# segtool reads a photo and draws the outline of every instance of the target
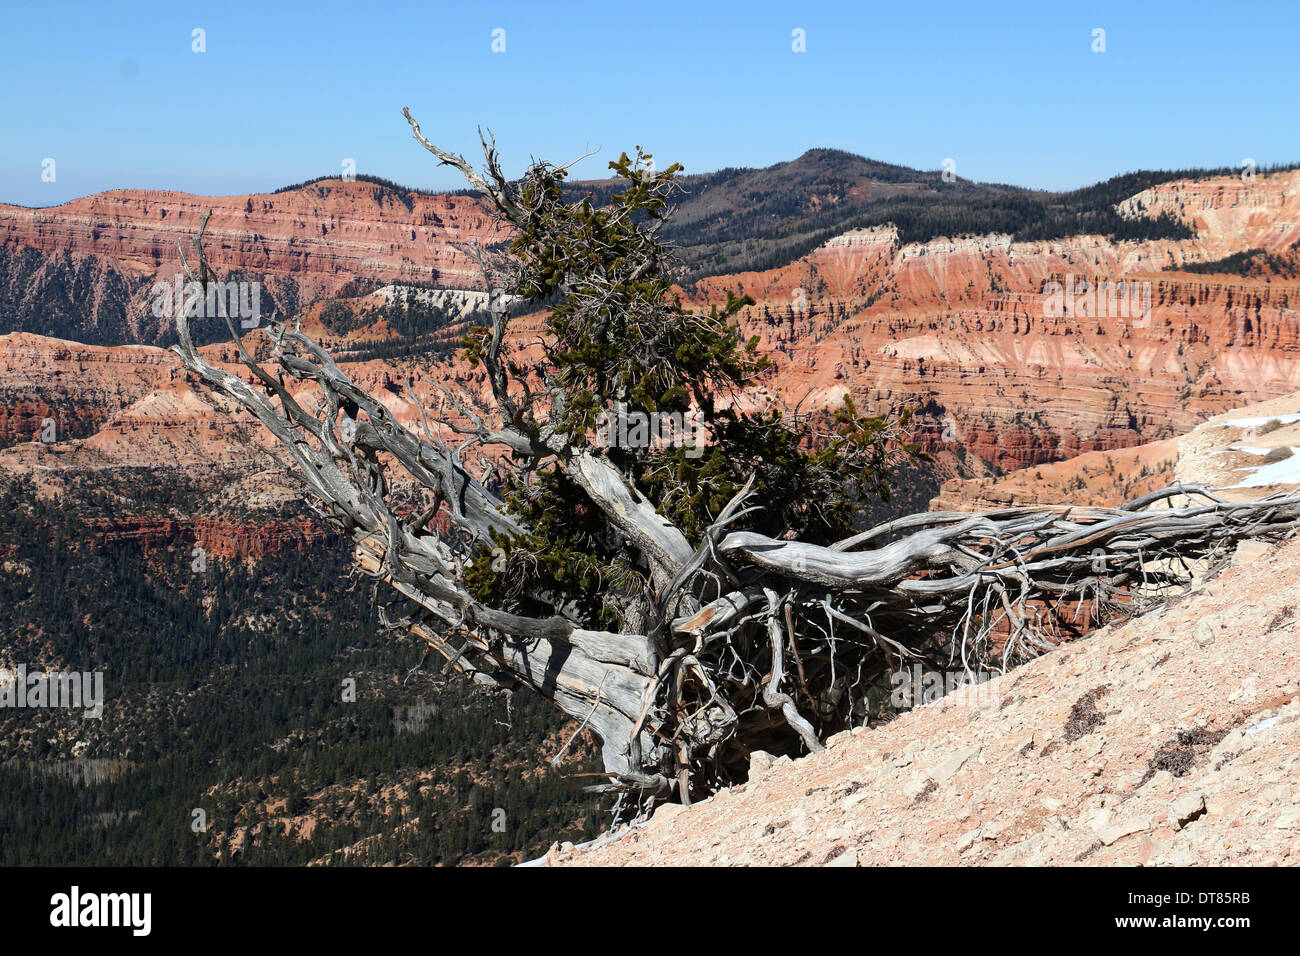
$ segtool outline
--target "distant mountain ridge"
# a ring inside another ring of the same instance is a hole
[[[477,266],[462,248],[469,241],[492,245],[504,241],[483,201],[465,191],[435,194],[366,174],[349,181],[324,176],[264,194],[207,198],[172,192],[115,190],[42,209],[0,205],[0,332],[25,331],[93,344],[167,344],[171,331],[168,317],[153,314],[151,292],[156,281],[171,282],[179,268],[177,242],[188,247],[203,214],[212,209],[208,245],[214,264],[232,279],[260,283],[264,313],[291,314],[319,299],[364,292],[386,283],[465,290],[480,287]],[[682,281],[689,286],[704,277],[774,269],[792,263],[842,233],[891,225],[900,244],[1003,233],[1021,241],[1100,235],[1114,241],[1188,240],[1196,236],[1187,218],[1167,209],[1148,214],[1127,200],[1175,179],[1202,180],[1236,173],[1236,169],[1128,173],[1072,193],[1056,193],[966,180],[938,170],[917,170],[832,149],[814,149],[793,160],[762,168],[735,168],[680,176],[674,216],[664,229],[682,261]],[[623,186],[618,180],[573,181],[568,197],[603,203]]]
[[[845,231],[895,224],[901,243],[921,243],[937,238],[1006,233],[1021,241],[1095,234],[1118,240],[1191,239],[1193,231],[1172,217],[1124,217],[1113,206],[1146,189],[1180,179],[1205,179],[1239,173],[1235,168],[1130,172],[1081,189],[1058,193],[1002,184],[977,183],[941,170],[922,170],[873,160],[837,149],[811,149],[796,159],[763,168],[730,168],[710,173],[680,175],[674,214],[663,234],[676,244],[690,279],[730,272],[769,270],[789,263]],[[571,201],[588,194],[600,205],[623,186],[615,180],[574,181],[568,189]],[[1293,164],[1256,173],[1296,168]]]

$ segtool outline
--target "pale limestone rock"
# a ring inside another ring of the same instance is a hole
[[[1175,829],[1180,829],[1204,812],[1206,808],[1205,795],[1199,791],[1181,797],[1171,805],[1168,816],[1170,824]]]
[[[978,755],[981,749],[980,745],[974,745],[951,755],[939,764],[932,768],[929,775],[936,783],[942,784],[952,777],[971,759]]]

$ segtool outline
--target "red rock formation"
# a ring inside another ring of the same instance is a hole
[[[151,340],[149,288],[155,280],[170,282],[180,269],[177,242],[189,250],[204,213],[213,211],[206,233],[209,258],[222,273],[234,270],[274,282],[292,279],[304,303],[339,291],[356,278],[415,281],[453,288],[480,288],[478,268],[454,244],[477,240],[490,242],[498,233],[483,207],[473,197],[402,194],[361,181],[327,180],[283,193],[205,198],[177,192],[126,190],[109,191],[48,208],[31,209],[0,204],[0,245],[32,248],[41,252],[99,257],[136,282],[150,280],[138,288],[132,300],[131,320],[144,324],[135,330],[142,340]]]
[[[1022,505],[1058,503],[1105,506],[1116,506],[1173,483],[1178,455],[1178,438],[1127,448],[1090,452],[1058,462],[1032,466],[1000,477],[946,480],[930,507],[938,511],[971,511]]]
[[[832,402],[847,390],[867,409],[905,401],[921,404],[933,422],[919,437],[929,450],[941,451],[954,442],[995,468],[1004,470],[1172,437],[1216,412],[1291,392],[1300,386],[1300,282],[1159,271],[1168,266],[1215,260],[1244,249],[1285,250],[1300,239],[1300,176],[1300,170],[1241,182],[1234,178],[1164,184],[1122,205],[1131,215],[1170,212],[1194,224],[1201,234],[1194,240],[1114,243],[1090,236],[1019,244],[1002,235],[899,246],[890,228],[851,233],[780,269],[701,280],[693,291],[694,302],[717,301],[730,289],[748,292],[758,303],[740,316],[746,333],[757,334],[776,367],[773,383],[790,398]],[[1088,300],[1091,310],[1057,308],[1049,282],[1136,282],[1143,293],[1127,316],[1114,315],[1106,298]]]
[[[287,550],[304,549],[324,540],[327,533],[317,524],[308,520],[292,521],[265,519],[247,522],[199,517],[190,519],[139,517],[92,519],[89,524],[91,535],[109,545],[131,544],[148,549],[170,546],[201,547],[209,558],[238,559],[257,559]]]
[[[91,434],[124,408],[167,386],[180,377],[179,360],[172,354],[161,349],[132,346],[109,348],[84,345],[23,333],[0,336],[0,447],[38,439],[43,419],[54,418],[58,440]]]
[[[1130,215],[1173,214],[1199,229],[1196,240],[1115,243],[1093,235],[1022,244],[997,234],[900,246],[892,227],[850,233],[779,269],[702,280],[689,293],[696,305],[718,301],[728,288],[748,292],[758,302],[739,316],[746,332],[756,334],[775,367],[755,399],[774,392],[807,408],[835,404],[848,392],[867,410],[905,402],[922,408],[919,441],[966,475],[1023,467],[1170,438],[1212,414],[1300,389],[1300,281],[1164,272],[1165,267],[1214,260],[1243,249],[1285,250],[1300,239],[1300,170],[1243,181],[1233,178],[1163,184],[1121,204]],[[176,238],[194,231],[202,209],[216,208],[209,234],[224,266],[291,275],[308,288],[336,290],[356,273],[399,278],[438,268],[445,284],[472,284],[471,269],[449,241],[490,235],[488,220],[476,203],[455,197],[411,197],[411,208],[370,184],[330,181],[285,194],[203,200],[178,194],[109,193],[48,210],[0,209],[0,235],[7,241],[107,255],[144,274],[165,271]],[[161,462],[233,454],[230,409],[190,397],[170,355],[159,350],[97,350],[30,337],[0,337],[0,434],[6,442],[29,440],[46,408],[57,408],[77,423],[67,434],[91,435],[79,451],[123,463],[140,451]],[[1054,308],[1050,283],[1149,282],[1150,314],[1111,315],[1104,296],[1091,308]],[[349,365],[350,375],[379,392],[403,420],[416,421],[405,392],[411,372],[372,362]],[[445,362],[425,375],[464,391],[486,393],[483,374]],[[517,322],[520,344],[536,334],[535,321]],[[219,439],[206,450],[186,437],[195,431]],[[438,404],[431,386],[417,383],[416,392]],[[214,345],[211,352],[233,363],[233,350]],[[344,337],[325,333],[330,348]]]

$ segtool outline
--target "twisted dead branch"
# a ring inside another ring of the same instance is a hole
[[[395,600],[383,619],[418,636],[466,678],[495,689],[531,688],[598,735],[606,779],[588,789],[682,802],[744,777],[752,750],[788,753],[819,749],[828,735],[871,717],[872,700],[896,669],[911,660],[962,668],[968,675],[1002,671],[1119,616],[1146,612],[1225,559],[1242,540],[1281,540],[1300,527],[1300,493],[1241,503],[1224,501],[1202,485],[1171,487],[1118,508],[1059,506],[1008,508],[974,514],[939,512],[907,515],[824,547],[736,527],[762,507],[748,483],[691,544],[685,532],[661,515],[600,449],[551,425],[564,394],[501,357],[509,313],[497,307],[484,360],[496,405],[494,423],[461,403],[461,425],[429,414],[417,401],[419,424],[413,431],[359,386],[302,330],[277,321],[268,329],[272,369],[251,356],[229,316],[221,315],[255,384],[208,362],[194,346],[189,324],[203,298],[200,292],[177,315],[178,353],[189,371],[241,403],[274,436],[324,521],[354,542],[356,567],[391,587]],[[648,568],[649,593],[612,593],[625,626],[618,632],[587,627],[559,600],[550,615],[524,615],[480,601],[465,580],[472,559],[499,547],[500,537],[528,531],[499,495],[469,474],[458,450],[442,439],[443,425],[482,447],[496,446],[535,469],[543,461],[562,472]],[[502,176],[488,140],[486,174],[426,141],[408,112],[415,139],[484,192],[509,223],[524,218],[526,198]],[[213,276],[202,246],[206,217],[195,241],[200,285]],[[314,401],[296,398],[285,382],[313,387]],[[537,395],[545,395],[552,414],[539,415]]]

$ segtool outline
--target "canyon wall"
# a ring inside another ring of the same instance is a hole
[[[1288,393],[1300,387],[1300,281],[1180,272],[1177,266],[1207,262],[1250,248],[1289,253],[1300,240],[1300,171],[1240,180],[1168,183],[1125,203],[1130,215],[1174,213],[1200,230],[1195,240],[1112,243],[1095,235],[1021,244],[997,235],[901,246],[891,228],[848,233],[782,269],[702,280],[691,292],[697,304],[721,299],[728,288],[750,294],[757,302],[740,316],[746,333],[757,334],[776,367],[771,385],[790,398],[831,402],[847,391],[868,409],[906,402],[920,406],[929,420],[919,436],[929,451],[945,452],[955,444],[995,470],[1006,470],[1173,437],[1220,411]]]
[[[171,282],[180,268],[178,242],[194,267],[192,244],[203,216],[211,210],[205,246],[215,268],[266,284],[265,299],[285,309],[337,293],[358,278],[371,282],[403,281],[452,288],[481,288],[477,265],[458,246],[475,240],[490,244],[500,238],[482,203],[471,197],[401,192],[362,181],[326,180],[280,193],[204,198],[183,193],[130,190],[110,191],[44,209],[0,205],[0,254],[0,301],[13,313],[34,297],[51,297],[49,283],[73,284],[90,332],[111,321],[126,299],[127,328],[106,330],[132,341],[153,342],[161,332],[164,322],[152,314],[150,289],[155,281]],[[22,330],[40,333],[52,330],[26,326]]]
[[[1300,281],[1177,271],[1252,248],[1290,255],[1300,242],[1300,170],[1242,181],[1234,177],[1165,183],[1120,204],[1127,216],[1171,215],[1197,229],[1195,240],[1115,242],[1094,235],[1023,243],[996,234],[902,245],[892,227],[851,231],[782,268],[704,279],[682,291],[689,303],[702,308],[740,290],[757,300],[738,317],[746,334],[755,334],[774,366],[749,399],[830,408],[850,393],[864,410],[908,404],[919,409],[917,439],[938,459],[944,476],[988,476],[1095,453],[1108,474],[1126,459],[1104,457],[1111,452],[1180,435],[1213,414],[1300,390]],[[0,207],[0,239],[11,256],[94,257],[104,275],[135,276],[136,289],[175,268],[175,242],[192,234],[204,210],[213,208],[208,247],[217,268],[278,276],[308,296],[345,293],[358,275],[392,283],[435,278],[441,286],[473,286],[473,269],[453,243],[496,238],[481,205],[465,197],[403,194],[364,182],[326,181],[279,194],[208,199],[169,193],[107,193],[42,211]],[[28,470],[156,464],[256,466],[256,431],[239,412],[191,382],[166,350],[141,346],[93,347],[21,333],[0,336],[0,438],[6,467]],[[439,384],[463,394],[487,396],[484,374],[449,361],[348,362],[347,371],[412,425],[419,418],[408,389],[437,409]],[[537,348],[538,316],[517,319],[513,339],[524,352]],[[304,329],[334,348],[344,340],[319,324],[319,307],[303,311]],[[33,442],[49,418],[56,420],[61,447]],[[214,344],[208,353],[233,368],[234,349]],[[1099,283],[1122,284],[1123,297],[1088,292]],[[351,340],[392,334],[369,326],[350,333]],[[1164,459],[1143,460],[1148,479],[1163,471]],[[249,342],[265,347],[261,330]]]

